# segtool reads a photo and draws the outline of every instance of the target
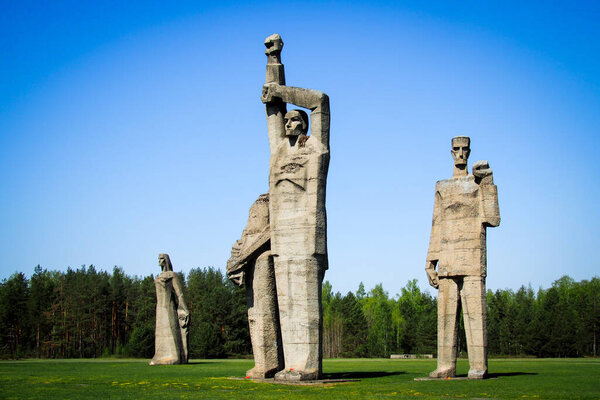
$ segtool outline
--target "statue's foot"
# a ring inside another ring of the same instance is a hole
[[[432,371],[429,375],[430,378],[439,378],[441,379],[455,377],[456,375],[455,367],[450,367],[452,368],[445,368],[441,369],[439,368],[434,371]]]
[[[277,369],[273,369],[266,371],[263,370],[256,367],[254,367],[246,372],[246,378],[253,379],[263,379],[272,378],[275,374],[277,371]]]
[[[276,373],[274,377],[275,380],[288,381],[302,381],[315,380],[319,379],[319,375],[317,371],[311,372],[291,369],[289,370],[283,370]]]
[[[152,359],[149,363],[149,365],[167,365],[180,364],[180,361],[176,358],[167,358],[163,359]]]
[[[483,370],[480,370],[470,369],[468,373],[468,379],[485,379],[487,376],[487,369]]]

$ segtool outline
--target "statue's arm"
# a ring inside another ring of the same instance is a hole
[[[482,221],[485,226],[492,227],[497,227],[500,223],[500,219],[498,197],[497,187],[493,182],[493,173],[487,161],[477,161],[473,166],[473,174],[480,188],[481,198]]]
[[[330,110],[328,96],[322,92],[314,90],[274,84],[268,84],[263,87],[263,93],[262,100],[267,104],[280,100],[285,103],[290,103],[311,110],[311,135],[324,145],[327,149],[329,146]]]
[[[177,312],[181,328],[186,328],[189,324],[189,310],[186,304],[183,293],[183,286],[177,274],[174,274],[173,279],[173,286],[177,300]]]
[[[265,84],[274,84],[285,85],[285,73],[284,66],[281,61],[281,54],[283,42],[279,34],[273,34],[266,38],[264,43],[266,48],[265,54],[267,55],[266,77]],[[277,147],[281,141],[285,139],[284,118],[286,111],[286,104],[280,100],[265,103],[266,107],[267,124],[271,154],[274,154]]]
[[[437,288],[439,287],[439,281],[436,269],[439,259],[441,235],[440,228],[441,217],[439,193],[436,187],[436,193],[434,203],[434,208],[432,220],[432,226],[429,246],[427,256],[425,269],[428,277],[429,283],[432,287]]]

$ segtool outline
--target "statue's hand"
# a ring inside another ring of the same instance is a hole
[[[283,42],[279,34],[273,34],[266,38],[264,43],[266,47],[265,55],[271,55],[276,56],[280,54],[283,46]]]
[[[239,286],[243,286],[245,281],[245,272],[242,268],[241,270],[237,270],[235,273],[229,274],[228,273],[228,277],[235,285]]]
[[[189,326],[189,312],[179,311],[178,310],[178,314],[179,324],[181,328],[185,328]]]
[[[478,161],[474,163],[473,168],[473,175],[479,178],[482,178],[492,174],[492,171],[487,161]]]
[[[426,272],[428,277],[429,284],[433,287],[437,289],[439,288],[439,281],[438,274],[434,266],[432,269],[431,264],[431,263],[428,262],[428,264],[426,268]]]
[[[268,83],[270,84],[265,84],[263,87],[262,93],[261,100],[263,103],[267,103],[271,102],[276,99],[281,97],[279,89],[280,85],[273,83]]]

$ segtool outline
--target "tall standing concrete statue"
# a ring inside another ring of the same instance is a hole
[[[271,248],[274,263],[285,368],[274,377],[281,380],[310,380],[320,378],[322,370],[322,324],[321,287],[325,271],[328,267],[327,250],[327,235],[325,200],[326,182],[330,155],[329,146],[329,134],[330,120],[328,96],[318,91],[294,87],[285,86],[284,70],[280,56],[283,43],[279,35],[272,35],[265,41],[267,58],[266,83],[263,88],[262,100],[266,105],[267,121],[271,153],[269,177]],[[292,110],[286,113],[286,107],[288,103],[310,110],[310,123],[307,113],[302,110]]]
[[[485,283],[487,273],[486,258],[486,227],[497,227],[500,222],[497,189],[493,182],[492,172],[486,160],[474,163],[472,175],[468,173],[467,162],[470,151],[470,137],[459,136],[452,139],[452,155],[454,159],[454,171],[452,179],[437,181],[431,235],[426,264],[426,271],[430,285],[439,289],[438,302],[438,362],[437,369],[429,374],[431,378],[455,377],[456,368],[458,323],[460,316],[459,307],[462,307],[470,367],[468,375],[469,379],[483,379],[487,374],[486,288]]]
[[[233,244],[231,256],[227,264],[227,272],[229,279],[238,285],[245,285],[250,335],[255,363],[255,367],[245,373],[248,378],[270,378],[283,368],[283,358],[280,329],[273,258],[270,249],[269,194],[262,194],[250,208],[248,221],[240,239]]]
[[[269,222],[270,256],[256,253],[249,258],[254,263],[253,290],[252,298],[256,300],[257,288],[265,292],[275,289],[284,365],[274,376],[279,380],[313,380],[322,377],[322,326],[321,287],[325,271],[328,267],[327,256],[325,193],[329,159],[329,99],[323,92],[286,86],[281,54],[283,42],[277,33],[268,37],[265,41],[267,59],[266,80],[262,93],[262,100],[266,107],[268,133],[271,153],[269,180]],[[234,266],[243,264],[246,239],[242,235],[242,244],[233,245],[230,278],[239,280],[241,276]],[[249,308],[250,325],[265,326],[259,336],[271,337],[270,312],[259,312],[252,316]],[[271,347],[268,365],[259,366],[259,356],[255,353],[257,373],[262,374],[280,361],[275,359],[277,343],[272,341],[265,345]],[[271,258],[274,268],[274,283],[264,286],[261,282],[270,281],[269,273],[261,279],[257,272],[261,257],[266,266]],[[310,118],[304,110],[285,111],[288,103],[310,110]],[[256,322],[259,316],[263,320],[260,324]],[[264,307],[270,310],[271,304]],[[309,125],[311,132],[308,136]]]
[[[180,364],[188,362],[188,340],[189,312],[183,296],[183,286],[177,274],[173,272],[172,265],[168,254],[159,254],[159,263],[162,271],[155,280],[155,285],[157,297],[155,341],[155,354],[149,364],[153,365],[168,364]]]

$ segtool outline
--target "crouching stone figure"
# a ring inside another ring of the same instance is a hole
[[[262,194],[250,208],[247,224],[240,239],[236,241],[232,248],[231,257],[227,264],[227,273],[230,280],[239,285],[245,285],[250,333],[255,365],[251,370],[247,371],[246,376],[250,378],[269,378],[283,368],[283,357],[280,332],[274,266],[270,249],[269,194]]]

